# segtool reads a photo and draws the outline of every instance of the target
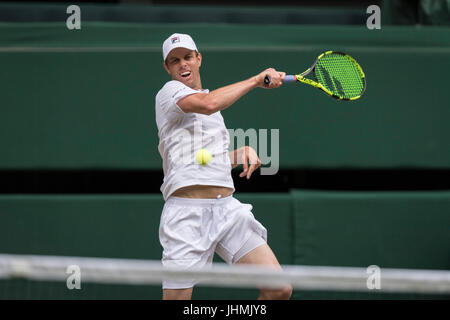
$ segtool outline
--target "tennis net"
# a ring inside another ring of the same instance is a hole
[[[0,291],[3,284],[4,295],[8,298],[6,286],[12,281],[27,281],[36,282],[49,281],[58,284],[62,288],[61,283],[67,286],[66,290],[77,281],[84,283],[142,286],[158,286],[159,290],[163,279],[179,280],[184,279],[196,279],[198,286],[248,288],[269,287],[279,287],[285,284],[291,284],[294,289],[319,291],[323,290],[334,291],[345,291],[368,292],[372,290],[389,293],[450,294],[450,271],[442,270],[420,270],[412,269],[370,268],[284,265],[282,271],[270,269],[266,267],[250,265],[235,265],[231,266],[221,263],[215,263],[209,268],[193,268],[186,270],[174,268],[163,267],[160,261],[123,259],[27,255],[0,254]]]

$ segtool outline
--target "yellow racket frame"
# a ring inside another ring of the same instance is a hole
[[[302,73],[294,75],[297,81],[310,85],[319,89],[326,93],[334,98],[341,100],[351,101],[359,99],[364,93],[366,88],[366,84],[365,75],[360,65],[356,61],[356,60],[347,54],[341,52],[335,51],[326,51],[317,57],[316,61],[314,62],[312,66]],[[326,88],[321,84],[313,80],[304,77],[309,74],[315,67],[318,61],[324,56],[332,53],[336,53],[344,56],[354,63],[358,70],[360,74],[364,84],[363,90],[360,95],[350,98],[343,98],[333,94],[331,91]]]

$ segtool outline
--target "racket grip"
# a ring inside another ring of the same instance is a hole
[[[293,75],[286,75],[283,81],[283,83],[291,83],[297,81],[297,78]],[[264,83],[267,87],[270,84],[271,80],[270,76],[267,75],[264,79]]]
[[[286,75],[283,81],[283,83],[289,83],[297,81],[297,78],[293,75]]]

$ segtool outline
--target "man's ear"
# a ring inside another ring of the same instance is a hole
[[[166,63],[164,60],[163,65],[168,74],[171,75],[169,68],[168,68]]]
[[[201,53],[198,53],[197,57],[199,60],[199,67],[201,67],[202,60],[202,56]]]

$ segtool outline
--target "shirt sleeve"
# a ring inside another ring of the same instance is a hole
[[[173,80],[167,83],[161,90],[157,99],[157,103],[161,109],[162,113],[169,117],[172,117],[178,115],[183,115],[186,113],[176,104],[179,100],[189,95],[199,93],[199,92],[187,86],[179,81]]]

